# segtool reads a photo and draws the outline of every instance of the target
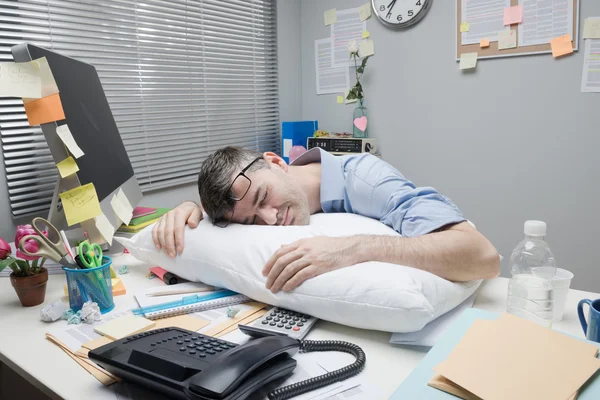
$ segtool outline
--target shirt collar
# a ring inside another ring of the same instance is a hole
[[[332,201],[344,199],[344,194],[345,182],[343,168],[343,158],[339,156],[335,156],[319,148],[313,148],[304,153],[293,161],[289,165],[299,166],[317,162],[321,162],[321,177],[320,200],[321,204]]]

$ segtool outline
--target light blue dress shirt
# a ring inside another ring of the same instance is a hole
[[[403,236],[412,237],[429,233],[450,224],[466,221],[458,208],[447,198],[431,187],[417,187],[390,164],[370,154],[362,154],[343,156],[335,156],[315,147],[293,161],[291,165],[304,165],[315,162],[321,162],[321,183],[320,200],[323,211],[327,213],[340,212],[352,213],[376,219],[391,227]]]

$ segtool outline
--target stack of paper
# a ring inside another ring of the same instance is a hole
[[[476,320],[444,361],[436,365],[433,370],[438,374],[429,381],[429,385],[464,399],[532,399],[561,400],[575,398],[579,390],[600,367],[600,361],[596,357],[599,349],[595,345],[569,337],[526,320],[507,314],[503,314],[496,320]]]

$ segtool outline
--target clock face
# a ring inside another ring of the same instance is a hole
[[[372,4],[375,14],[384,25],[395,28],[405,28],[413,25],[420,21],[425,15],[429,9],[433,0],[372,0]]]

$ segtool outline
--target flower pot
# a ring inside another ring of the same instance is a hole
[[[43,303],[45,298],[46,286],[48,278],[48,272],[44,267],[39,274],[24,277],[16,276],[12,272],[10,276],[11,283],[17,294],[22,305],[26,307],[39,305]]]

